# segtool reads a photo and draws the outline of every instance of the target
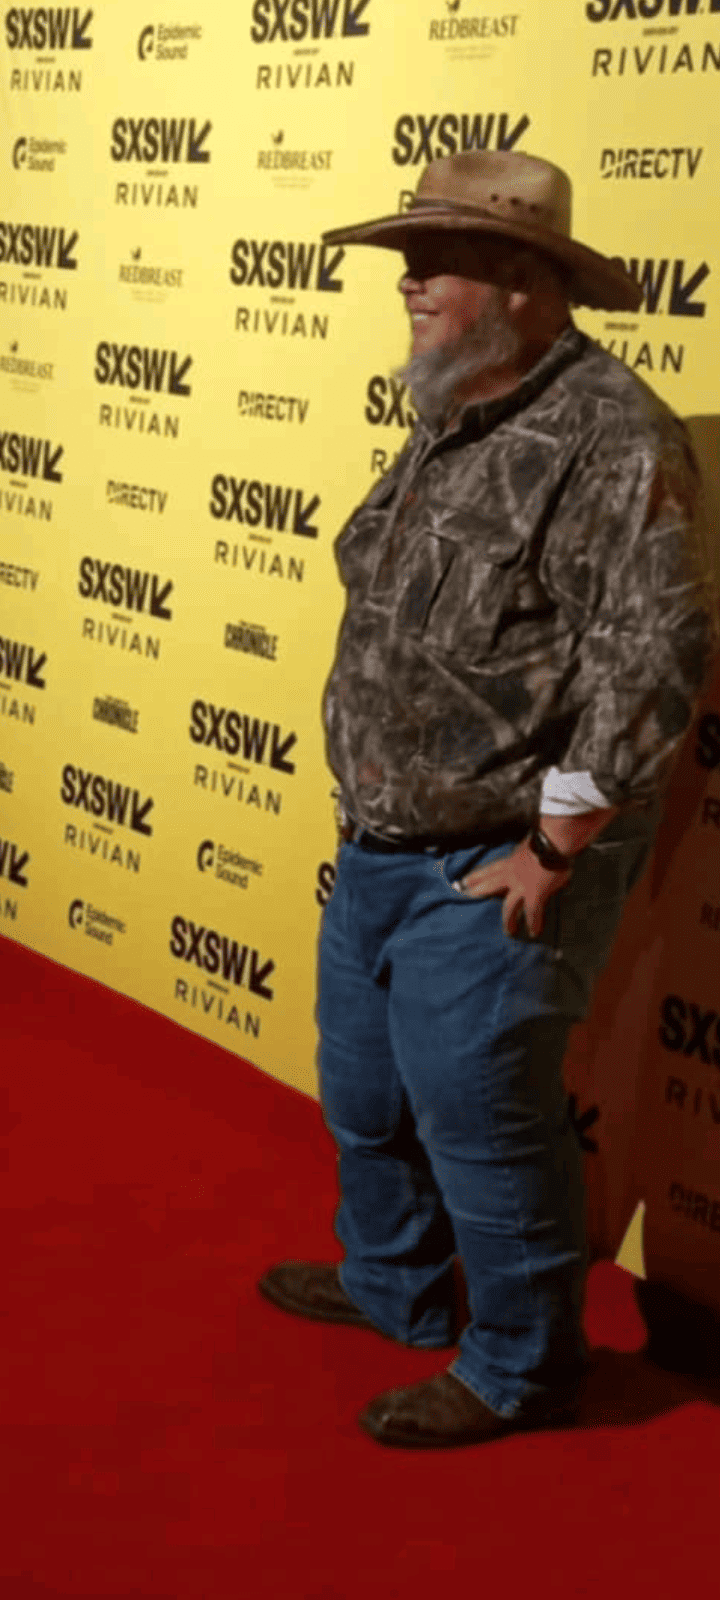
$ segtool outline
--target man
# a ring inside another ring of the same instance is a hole
[[[287,1262],[264,1276],[261,1292],[289,1312],[369,1328],[422,1349],[460,1344],[457,1358],[431,1381],[389,1391],[369,1404],[359,1421],[381,1443],[420,1447],[466,1444],[572,1419],[587,1358],[581,1326],[586,1257],[580,1148],[569,1118],[560,1070],[569,1028],[588,1011],[594,980],[607,959],[625,899],[646,861],[671,763],[687,728],[715,649],[715,625],[696,540],[697,475],[683,426],[643,383],[574,327],[569,304],[636,310],[642,292],[617,264],[570,238],[570,182],[558,168],[525,154],[480,152],[442,159],[426,169],[410,212],[327,234],[330,242],[361,242],[404,251],[407,269],[399,285],[413,326],[412,356],[404,373],[420,417],[407,447],[342,530],[335,549],[349,599],[323,704],[330,764],[338,779],[344,820],[334,892],[324,916],[319,965],[320,1084],[323,1112],[339,1148],[341,1265]],[[470,1321],[459,1329],[452,1263],[457,1252],[465,1274]]]

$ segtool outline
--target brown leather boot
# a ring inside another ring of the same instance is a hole
[[[392,1337],[383,1333],[351,1301],[340,1284],[336,1264],[290,1261],[272,1267],[259,1281],[257,1286],[261,1294],[274,1305],[287,1312],[317,1321],[345,1324],[381,1333],[383,1337]]]

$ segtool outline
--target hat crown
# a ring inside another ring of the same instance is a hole
[[[517,152],[469,151],[436,160],[429,165],[420,178],[412,206],[413,211],[440,205],[490,213],[505,220],[541,228],[571,238],[572,189],[568,177],[561,169],[542,159]]]

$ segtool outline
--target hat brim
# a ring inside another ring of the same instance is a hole
[[[323,233],[322,238],[328,244],[365,244],[402,251],[408,238],[420,231],[464,231],[507,237],[532,247],[564,268],[568,278],[568,294],[573,303],[591,308],[615,311],[637,311],[642,303],[643,290],[618,262],[576,241],[550,230],[501,218],[474,208],[442,207],[436,203],[431,209],[419,206],[414,210]]]

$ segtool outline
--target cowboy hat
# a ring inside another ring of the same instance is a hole
[[[617,260],[611,259],[571,238],[572,183],[563,171],[545,160],[518,152],[471,151],[434,160],[422,174],[408,211],[323,233],[323,240],[330,244],[365,243],[402,251],[408,239],[419,230],[462,231],[503,236],[535,249],[563,268],[570,298],[573,303],[598,309],[636,311],[642,302],[642,289]]]

